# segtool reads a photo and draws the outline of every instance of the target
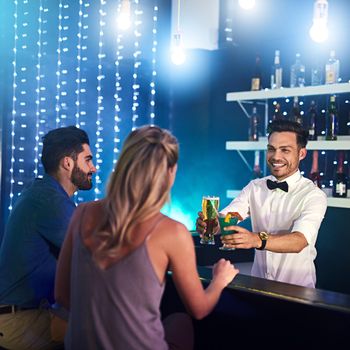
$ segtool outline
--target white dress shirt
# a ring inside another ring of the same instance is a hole
[[[275,176],[269,176],[259,179],[252,180],[241,192],[221,213],[225,214],[230,211],[238,211],[243,218],[251,217],[252,231],[257,232],[265,231],[272,235],[284,231],[292,232],[297,231],[305,235],[308,245],[299,253],[278,253],[265,250],[256,250],[252,271],[253,276],[309,287],[315,287],[316,277],[314,262],[316,255],[315,245],[319,228],[324,217],[327,207],[327,199],[325,194],[310,180],[302,176],[299,170],[285,180],[289,187],[289,191],[285,192],[280,189],[268,190],[266,183],[267,178],[276,182]]]

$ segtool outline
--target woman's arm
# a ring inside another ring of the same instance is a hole
[[[214,266],[213,271],[213,278],[208,287],[204,290],[197,271],[195,251],[192,236],[183,225],[177,224],[176,233],[171,235],[173,242],[167,243],[167,253],[169,258],[170,268],[173,274],[173,279],[179,294],[187,309],[190,314],[197,319],[201,319],[210,313],[217,303],[222,291],[232,280],[239,272],[230,262],[224,259],[220,259]]]

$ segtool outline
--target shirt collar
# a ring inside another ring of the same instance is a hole
[[[283,180],[287,182],[289,187],[294,185],[297,181],[299,181],[302,176],[299,169],[296,172],[287,178]],[[277,180],[272,174],[271,176],[272,180],[279,182],[282,182],[278,180]]]
[[[54,187],[59,191],[63,193],[69,198],[71,199],[67,193],[58,181],[53,177],[48,174],[44,174],[42,178],[42,179],[44,182],[49,184]]]

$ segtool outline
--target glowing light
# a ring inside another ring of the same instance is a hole
[[[98,48],[99,46],[98,59],[98,65],[97,86],[97,108],[96,131],[96,142],[95,146],[96,150],[96,167],[97,171],[99,171],[103,162],[101,157],[102,149],[103,138],[100,136],[103,130],[102,121],[102,113],[104,109],[103,105],[102,86],[102,81],[106,78],[102,71],[102,61],[106,56],[103,50],[104,34],[104,28],[106,24],[105,20],[106,13],[105,9],[106,1],[104,0],[100,0],[99,19],[99,41]],[[95,186],[95,200],[100,199],[101,192],[99,188],[102,182],[100,176],[96,175],[95,178],[96,181]]]
[[[94,7],[91,0],[77,0],[73,7],[69,0],[57,0],[53,6],[50,1],[40,0],[33,2],[26,0],[13,0],[11,47],[12,78],[9,85],[12,111],[8,114],[6,129],[9,145],[6,157],[9,161],[4,170],[4,177],[8,186],[5,190],[5,201],[6,209],[11,210],[22,189],[36,176],[40,177],[43,170],[40,160],[42,145],[42,136],[51,129],[74,124],[88,131],[97,169],[103,171],[95,177],[95,191],[78,192],[73,200],[99,199],[103,193],[102,186],[110,171],[109,166],[117,161],[122,137],[126,128],[136,128],[141,121],[154,125],[157,116],[156,109],[159,44],[158,32],[159,0],[155,0],[151,8],[139,0],[128,1],[120,0],[116,1],[121,11],[121,5],[127,3],[130,9],[131,31],[127,34],[120,30],[107,32],[115,22],[108,12],[111,8],[107,0],[99,0]],[[89,24],[93,21],[97,23],[93,28]],[[111,67],[111,57],[115,65]],[[111,47],[111,38],[115,39]],[[110,100],[114,93],[114,101]]]
[[[328,23],[328,4],[327,0],[316,0],[314,4],[313,24],[309,31],[309,34],[312,40],[318,43],[321,43],[327,40],[329,36],[328,26],[327,21]]]
[[[140,42],[141,33],[138,27],[142,24],[141,17],[143,13],[139,8],[139,0],[135,0],[135,8],[134,15],[135,13],[134,32],[135,39],[134,44],[134,54],[133,52],[134,62],[133,85],[132,84],[133,93],[132,116],[132,131],[136,128],[137,119],[139,118],[138,111],[139,104],[138,100],[140,93],[140,86],[138,77],[139,75],[139,68],[141,64],[140,55],[141,57]]]
[[[131,20],[130,16],[131,10],[130,1],[128,0],[123,0],[121,4],[119,13],[118,18],[117,20],[119,29],[124,30],[126,30],[130,28],[131,24]]]
[[[181,0],[177,0],[177,25],[176,32],[173,37],[173,41],[171,51],[171,61],[176,65],[180,65],[184,63],[186,59],[186,56],[183,48],[181,35],[180,24]]]
[[[156,68],[156,64],[157,42],[157,28],[158,10],[158,6],[154,6],[153,11],[153,25],[152,34],[153,38],[152,43],[153,41],[152,52],[152,76],[150,84],[151,93],[150,102],[150,108],[149,121],[150,125],[154,125],[155,113],[155,100],[156,90],[155,77],[157,73]]]
[[[309,34],[312,40],[318,43],[321,43],[327,40],[329,36],[329,31],[327,25],[322,24],[324,23],[315,22],[314,20],[314,23],[310,29],[309,32]]]
[[[8,210],[11,211],[13,207],[14,185],[15,182],[14,177],[14,172],[15,156],[14,152],[16,148],[15,147],[15,131],[17,111],[16,108],[17,108],[16,103],[17,99],[16,94],[17,96],[17,57],[18,35],[18,1],[16,0],[14,2],[15,7],[14,16],[14,37],[13,60],[12,64],[13,66],[13,81],[12,88],[13,86],[12,109],[11,132],[11,162],[9,171],[10,173],[10,187],[9,196],[10,198],[9,203]]]
[[[122,42],[123,35],[118,31],[117,40],[117,45],[115,65],[115,83],[114,106],[114,126],[113,149],[113,162],[114,166],[117,161],[120,151],[119,146],[120,142],[119,133],[120,132],[119,123],[121,122],[120,111],[120,107],[122,100],[121,92],[122,92],[121,80],[120,69],[119,71],[120,64],[123,58],[122,53],[123,46],[121,42]]]
[[[250,10],[254,8],[255,6],[255,0],[239,0],[239,4],[242,9],[246,10]]]
[[[186,58],[186,56],[184,50],[182,46],[181,39],[181,35],[178,33],[174,35],[174,41],[171,53],[171,58],[172,62],[176,65],[181,65],[185,62]]]
[[[78,31],[77,38],[78,36],[77,53],[77,57],[76,55],[77,63],[76,71],[77,73],[76,80],[76,84],[77,84],[75,92],[76,96],[76,102],[75,100],[76,110],[75,116],[76,122],[76,127],[80,127],[80,105],[81,95],[80,97],[81,91],[81,62],[82,56],[81,58],[82,50],[82,29],[83,5],[83,1],[79,0],[79,12],[78,27]]]
[[[59,4],[58,19],[58,33],[57,54],[56,77],[56,97],[55,95],[56,104],[55,108],[56,114],[56,128],[59,127],[64,126],[64,122],[67,118],[68,94],[68,70],[69,62],[63,59],[64,54],[68,52],[68,34],[70,29],[69,25],[70,21],[69,13],[71,11],[68,4],[63,4],[61,0],[60,0]]]
[[[35,166],[34,173],[36,177],[38,174],[38,167],[39,163],[38,161],[39,145],[39,141],[41,106],[41,84],[43,76],[41,72],[42,45],[42,37],[43,27],[42,29],[43,18],[42,20],[43,12],[42,1],[40,0],[39,12],[38,23],[38,39],[37,44],[38,48],[37,55],[37,62],[36,69],[37,67],[36,86],[36,114],[35,135],[34,154],[35,152],[34,163]]]

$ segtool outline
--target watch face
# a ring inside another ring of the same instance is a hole
[[[259,235],[260,239],[263,240],[267,240],[268,238],[268,234],[265,232],[260,232]]]

